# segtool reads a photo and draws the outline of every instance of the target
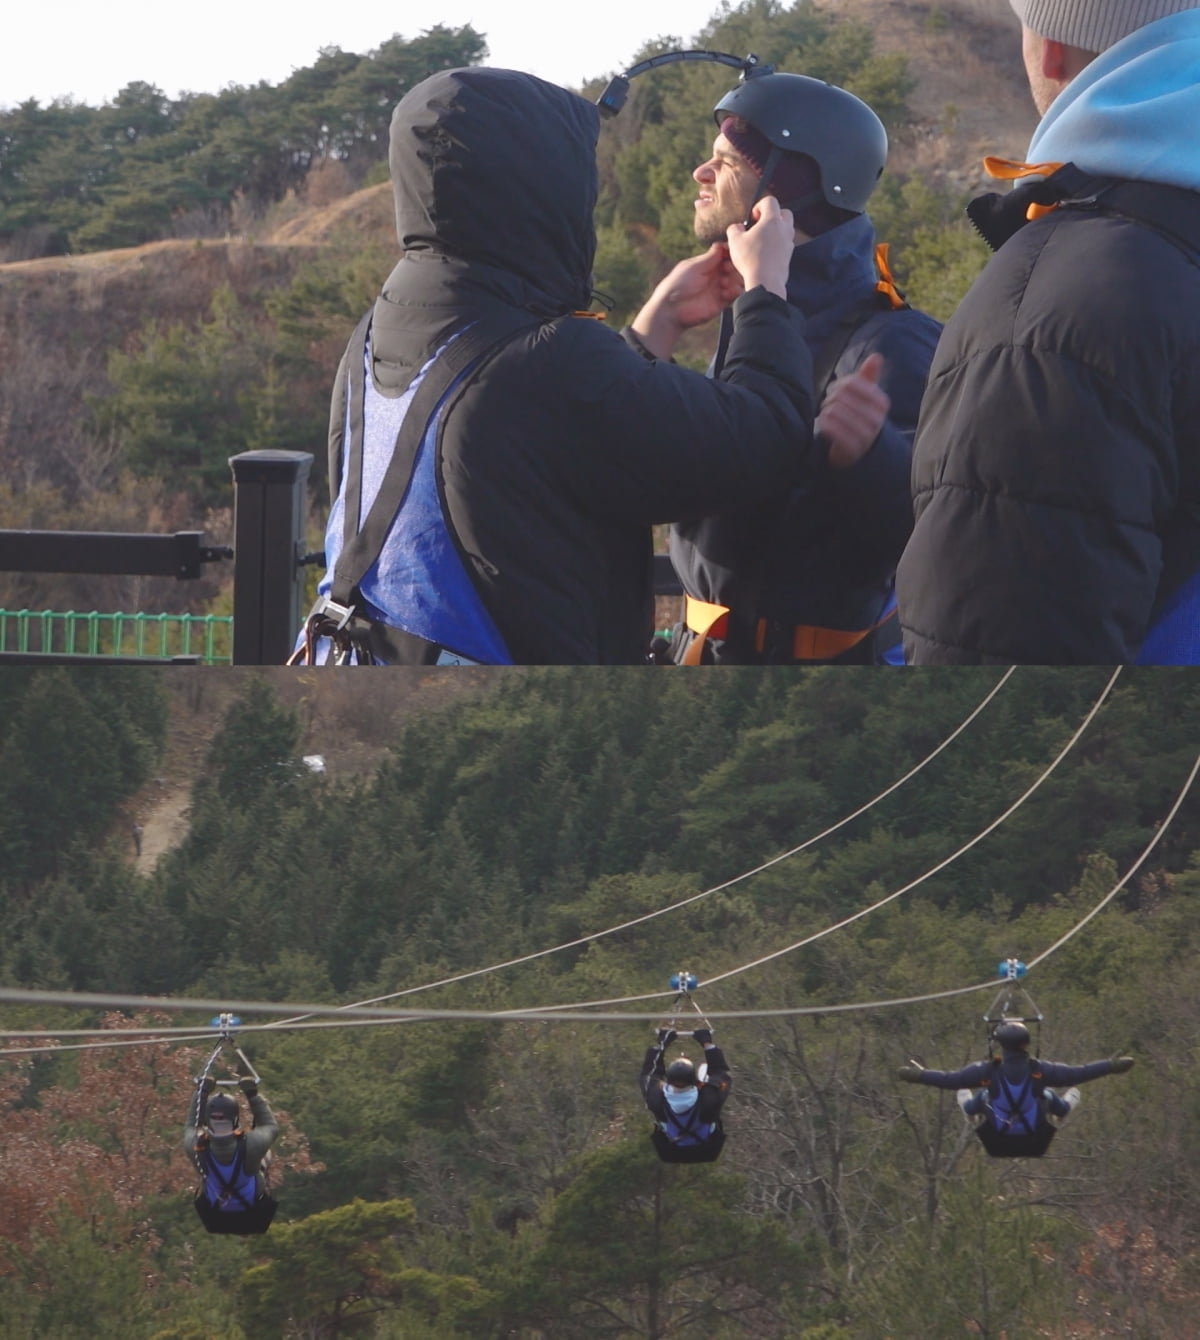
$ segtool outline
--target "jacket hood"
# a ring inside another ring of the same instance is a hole
[[[482,66],[440,72],[419,83],[398,104],[392,116],[389,157],[399,242],[407,255],[429,253],[482,264],[519,277],[564,311],[588,307],[595,248],[593,212],[599,190],[595,156],[600,121],[595,106],[574,93],[525,73]]]
[[[1036,130],[1027,155],[1029,163],[1072,162],[1088,174],[1116,176],[1200,190],[1200,140],[1193,131],[1200,119],[1200,7],[1159,19],[1128,35],[1095,59],[1059,93]]]

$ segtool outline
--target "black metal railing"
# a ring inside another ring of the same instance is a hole
[[[233,547],[206,545],[203,531],[184,531],[168,534],[0,530],[0,571],[100,575],[174,576],[179,580],[197,580],[208,563],[234,561],[233,664],[284,664],[303,620],[306,555],[307,483],[313,459],[311,453],[269,450],[242,453],[229,459],[234,482],[235,530]],[[48,652],[0,652],[0,661],[40,662],[195,663],[199,657],[181,656],[150,658]]]

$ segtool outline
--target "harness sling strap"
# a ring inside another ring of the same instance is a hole
[[[813,373],[814,403],[819,407],[833,379],[834,369],[849,346],[854,334],[873,316],[881,311],[908,310],[910,305],[904,301],[898,308],[882,290],[876,289],[845,312],[826,338],[814,360]]]
[[[1003,1158],[1040,1157],[1045,1154],[1056,1133],[1056,1128],[1045,1120],[1037,1126],[1033,1132],[1018,1134],[1000,1132],[991,1124],[990,1120],[986,1120],[974,1129],[989,1156]]]
[[[665,1162],[688,1163],[711,1162],[717,1160],[725,1141],[725,1133],[718,1117],[709,1122],[702,1123],[710,1128],[707,1135],[701,1136],[694,1131],[699,1115],[699,1100],[685,1114],[676,1114],[668,1108],[668,1124],[673,1125],[680,1134],[672,1137],[660,1122],[651,1130],[651,1140],[660,1159]]]
[[[195,1198],[193,1202],[197,1214],[208,1233],[225,1235],[248,1236],[263,1234],[271,1227],[279,1203],[267,1193],[258,1197],[248,1209],[230,1212],[213,1205],[202,1191]]]
[[[195,1197],[193,1203],[197,1214],[209,1233],[245,1236],[263,1234],[269,1229],[279,1204],[265,1189],[252,1200],[248,1200],[237,1184],[244,1165],[244,1149],[240,1142],[235,1157],[227,1175],[209,1151],[196,1161],[205,1176],[205,1183]],[[241,1203],[238,1209],[228,1209],[212,1202],[207,1195],[207,1183],[210,1176],[231,1196]]]
[[[1200,252],[1200,191],[1148,181],[1090,175],[1072,163],[1035,165],[1028,170],[1046,174],[1024,182],[1005,194],[990,192],[975,198],[967,207],[967,216],[993,250],[997,250],[1032,217],[1040,218],[1058,208],[1117,215],[1152,228],[1189,253]],[[1013,176],[1011,172],[998,173],[989,166],[994,175]],[[988,166],[1000,160],[986,160]]]
[[[363,461],[361,419],[366,373],[361,354],[371,325],[369,316],[358,327],[353,346],[360,354],[351,360],[348,382],[352,431],[346,470],[344,543],[333,570],[330,597],[338,605],[352,607],[358,599],[358,586],[380,555],[388,532],[411,481],[416,454],[433,414],[459,375],[474,364],[481,364],[518,333],[541,323],[529,313],[510,308],[498,308],[488,312],[453,338],[426,370],[401,425],[379,489],[365,517],[361,517]]]
[[[1184,188],[1138,181],[1121,180],[1108,187],[1097,200],[1097,207],[1104,212],[1114,212],[1150,227],[1193,255],[1193,259],[1200,259],[1200,192]]]
[[[343,527],[343,551],[352,543],[357,532],[361,509],[363,462],[363,421],[366,381],[364,352],[372,327],[373,312],[369,310],[356,327],[349,346],[354,354],[348,361],[346,392],[347,401],[345,418],[347,422],[344,457],[341,466],[345,477]]]
[[[687,1145],[682,1145],[673,1140],[657,1123],[650,1133],[650,1138],[661,1161],[671,1163],[696,1163],[715,1162],[719,1156],[725,1141],[725,1132],[719,1123],[715,1123],[710,1135],[704,1142]]]
[[[1037,1123],[1031,1122],[1026,1112],[1027,1100],[1033,1096],[1034,1075],[1031,1070],[1022,1082],[1020,1088],[1014,1093],[1013,1088],[1001,1073],[996,1076],[997,1082],[1004,1095],[1007,1113],[1002,1122],[996,1125],[1006,1133],[1015,1134],[1032,1133]],[[1014,1130],[1014,1127],[1018,1120],[1023,1131]],[[995,1102],[993,1098],[993,1112],[995,1112]]]
[[[974,1129],[989,1155],[993,1157],[1040,1157],[1045,1154],[1057,1130],[1042,1114],[1041,1072],[1032,1062],[1019,1089],[1015,1092],[1005,1079],[998,1060],[992,1079],[987,1085],[991,1090],[993,1083],[1002,1087],[1010,1114],[1002,1127],[997,1125],[994,1104],[989,1104],[987,1119]],[[1038,1115],[1032,1126],[1024,1112],[1025,1101],[1031,1094],[1036,1096]],[[1018,1118],[1022,1129],[1013,1129]]]

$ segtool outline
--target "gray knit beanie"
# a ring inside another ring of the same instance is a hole
[[[1138,29],[1168,15],[1200,7],[1200,0],[1009,0],[1023,25],[1044,38],[1095,53],[1102,52]]]

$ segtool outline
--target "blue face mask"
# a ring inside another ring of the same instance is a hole
[[[690,1110],[697,1103],[699,1092],[697,1085],[684,1088],[677,1088],[667,1083],[663,1089],[664,1096],[672,1111],[677,1114]]]

